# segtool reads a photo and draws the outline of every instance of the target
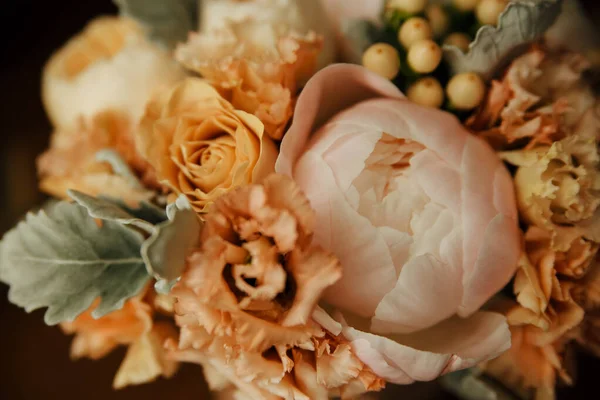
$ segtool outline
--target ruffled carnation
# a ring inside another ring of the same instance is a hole
[[[518,304],[506,313],[513,332],[513,348],[498,359],[486,365],[487,371],[515,389],[536,389],[538,398],[553,399],[557,377],[569,384],[573,382],[563,365],[574,340],[595,351],[595,313],[600,304],[597,287],[598,265],[597,260],[600,243],[600,157],[598,153],[600,125],[600,108],[594,91],[583,75],[591,64],[582,56],[567,52],[535,48],[511,64],[501,82],[494,82],[486,104],[469,120],[468,125],[498,149],[504,150],[499,153],[504,160],[515,167],[514,179],[520,216],[525,226],[524,249],[514,283]]]
[[[341,271],[337,259],[317,246],[311,245],[315,216],[306,199],[292,180],[281,175],[272,175],[261,185],[243,186],[218,199],[206,217],[199,248],[189,257],[187,270],[171,291],[177,301],[175,305],[176,320],[181,329],[179,343],[170,342],[172,356],[178,360],[203,364],[208,382],[213,390],[221,390],[233,385],[251,399],[271,399],[287,398],[291,393],[298,399],[327,399],[328,393],[357,392],[380,389],[383,383],[353,354],[350,346],[341,343],[338,338],[326,334],[312,319],[314,309],[324,290],[341,278]],[[321,397],[313,397],[318,389]]]
[[[281,139],[293,112],[293,107],[298,89],[316,70],[318,56],[322,46],[322,38],[313,32],[302,34],[278,25],[260,20],[251,19],[229,24],[221,29],[202,33],[192,33],[187,43],[177,49],[176,58],[188,68],[199,73],[218,89],[224,97],[238,109],[254,114],[264,123],[266,133],[275,140]]]

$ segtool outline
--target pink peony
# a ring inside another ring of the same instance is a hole
[[[317,215],[314,242],[338,256],[343,269],[343,278],[326,291],[325,299],[335,321],[320,309],[313,317],[334,334],[342,333],[351,343],[357,355],[380,376],[392,382],[403,384],[419,380],[431,380],[444,373],[469,367],[498,355],[510,347],[510,333],[504,316],[479,309],[512,278],[521,249],[513,187],[510,176],[488,144],[472,135],[450,114],[411,103],[388,81],[358,66],[334,65],[321,71],[310,80],[298,100],[293,123],[283,140],[275,170],[293,177],[308,198]]]

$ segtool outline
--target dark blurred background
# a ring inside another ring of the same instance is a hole
[[[4,0],[0,10],[0,151],[0,235],[12,226],[27,210],[43,201],[44,197],[37,189],[35,159],[47,146],[51,127],[44,113],[40,97],[40,79],[41,69],[51,53],[84,27],[87,21],[98,15],[116,13],[116,9],[110,0]],[[174,378],[116,392],[111,389],[112,379],[125,352],[124,348],[99,361],[84,360],[73,362],[69,359],[69,346],[71,338],[66,336],[56,327],[47,327],[43,321],[43,311],[28,314],[7,302],[7,288],[0,284],[0,400],[31,400],[60,398],[64,400],[86,399],[93,400],[108,399],[148,400],[161,399],[209,399],[199,366],[187,365]],[[594,389],[600,365],[598,361],[582,355],[579,364],[579,383],[576,388],[560,390],[560,399],[582,398]],[[454,399],[442,391],[436,383],[400,388],[390,387],[382,397],[388,399]],[[600,22],[600,0],[582,0],[588,13],[596,22]]]

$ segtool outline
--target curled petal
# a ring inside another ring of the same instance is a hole
[[[406,384],[416,381],[425,381],[432,380],[443,374],[475,365],[480,362],[497,356],[510,347],[510,333],[504,317],[498,313],[479,312],[466,319],[456,317],[429,329],[413,335],[395,335],[389,338],[368,333],[345,325],[343,335],[349,340],[357,356],[378,375],[391,383]],[[442,336],[447,340],[439,340]]]

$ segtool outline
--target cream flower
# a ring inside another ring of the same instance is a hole
[[[212,202],[234,187],[253,182],[259,182],[272,171],[277,151],[272,141],[264,135],[264,125],[255,117],[245,112],[237,110],[219,95],[215,89],[205,82],[196,78],[189,78],[179,83],[169,90],[161,93],[149,102],[137,135],[138,149],[155,169],[158,179],[177,193],[185,194],[196,211],[204,213]]]
[[[322,46],[322,39],[313,32],[302,35],[279,25],[272,25],[261,20],[250,19],[242,22],[232,23],[221,29],[198,34],[191,33],[187,43],[178,47],[175,57],[186,67],[201,74],[205,78],[210,81],[235,108],[254,114],[264,123],[266,133],[274,139],[280,140],[292,115],[294,103],[298,89],[316,70],[317,58]]]
[[[519,167],[515,175],[515,184],[519,209],[525,221],[553,233],[553,247],[560,251],[568,251],[574,241],[581,239],[598,243],[600,238],[600,156],[597,149],[598,143],[596,138],[576,134],[553,143],[550,147],[537,147],[529,151],[525,150],[504,153],[503,157],[510,163]]]
[[[89,119],[81,118],[77,126],[71,129],[63,128],[57,129],[52,135],[50,148],[38,158],[37,163],[41,190],[59,198],[68,198],[67,189],[74,189],[92,195],[105,195],[122,199],[129,203],[135,204],[143,200],[147,200],[155,195],[154,189],[159,189],[153,170],[140,156],[133,141],[133,128],[128,118],[117,112],[107,111],[95,115]],[[108,163],[96,159],[98,152],[107,149],[117,152],[137,176],[143,185],[135,178],[118,175]]]
[[[312,31],[324,39],[323,51],[319,54],[318,65],[321,69],[335,61],[335,39],[333,33],[332,24],[325,12],[326,4],[322,5],[322,0],[303,0],[299,2],[295,0],[202,0],[200,10],[200,33],[207,33],[225,28],[231,24],[247,23],[261,25],[265,27],[274,27],[278,30],[283,29],[296,32],[302,37]],[[262,44],[268,47],[271,43],[268,37],[262,37],[266,39]]]
[[[75,359],[86,357],[98,359],[103,357],[120,345],[128,345],[129,349],[115,377],[113,385],[116,390],[129,385],[135,385],[149,382],[160,376],[169,377],[177,371],[177,362],[167,358],[162,344],[168,339],[172,340],[177,337],[177,333],[172,323],[166,322],[153,323],[153,309],[144,299],[145,293],[135,298],[128,300],[121,309],[108,314],[98,319],[92,318],[91,311],[98,305],[99,299],[84,313],[79,316],[72,322],[63,322],[60,327],[68,334],[75,334],[71,347],[71,357]]]
[[[88,118],[108,109],[114,109],[123,113],[134,123],[142,116],[146,101],[157,88],[183,78],[184,74],[182,70],[167,53],[146,40],[143,30],[130,20],[114,17],[101,17],[94,20],[78,35],[73,38],[62,48],[56,52],[48,62],[43,73],[42,96],[47,113],[54,126],[64,129],[71,129],[76,127],[81,116]]]

